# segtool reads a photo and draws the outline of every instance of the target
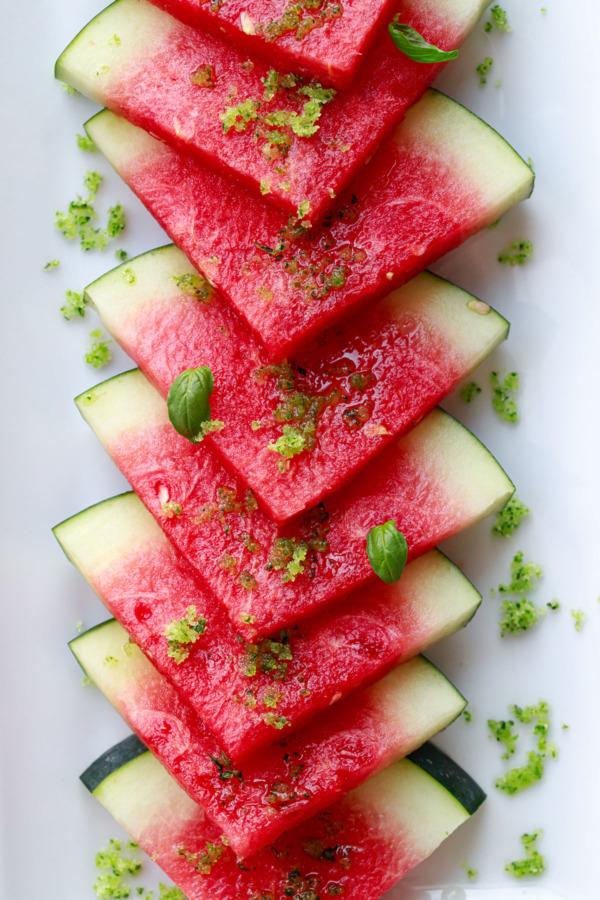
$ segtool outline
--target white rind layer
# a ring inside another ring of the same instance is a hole
[[[144,0],[118,0],[99,14],[84,27],[63,52],[56,63],[55,72],[56,78],[72,86],[85,95],[103,104],[106,93],[119,78],[121,73],[130,63],[132,59],[151,57],[169,38],[172,33],[183,30],[184,26],[168,14]]]
[[[512,206],[531,195],[534,184],[534,173],[507,141],[475,114],[440,92],[431,89],[407,113],[405,118],[396,129],[394,139],[397,145],[428,158],[435,157],[449,167],[459,181],[475,189],[486,212],[485,221],[478,220],[478,229],[494,222]]]
[[[168,545],[168,540],[152,516],[134,493],[126,493],[99,503],[66,520],[52,529],[61,547],[69,559],[84,575],[88,581],[93,582],[96,576],[143,547]]]

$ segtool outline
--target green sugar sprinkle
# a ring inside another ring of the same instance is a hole
[[[86,173],[83,180],[84,186],[88,193],[87,197],[78,196],[70,202],[66,211],[57,211],[55,215],[54,224],[67,240],[78,240],[81,248],[85,251],[96,250],[104,250],[110,240],[122,232],[125,227],[125,214],[120,203],[109,209],[106,229],[95,227],[98,216],[95,206],[95,201],[98,190],[104,178],[100,173],[91,170]]]
[[[93,140],[86,134],[83,135],[77,134],[76,137],[78,147],[83,151],[88,152],[97,152],[97,148]]]
[[[522,520],[531,514],[531,510],[514,494],[507,503],[497,514],[491,530],[494,536],[511,538],[520,525]]]
[[[522,265],[533,257],[534,248],[533,243],[529,240],[517,240],[510,243],[507,249],[498,255],[498,262],[502,264],[507,264],[511,266]]]
[[[586,620],[586,616],[583,610],[581,608],[577,609],[571,609],[571,617],[573,618],[575,630],[579,632],[583,629]]]
[[[481,393],[481,387],[477,383],[473,382],[469,382],[460,389],[460,398],[466,403],[472,403],[476,396]]]
[[[177,664],[181,664],[189,657],[190,651],[187,645],[197,642],[206,630],[207,620],[202,616],[197,614],[196,607],[192,605],[187,608],[185,615],[179,620],[171,620],[164,630],[168,645],[168,656],[174,659]]]
[[[509,24],[506,11],[497,4],[495,4],[490,11],[491,18],[484,24],[484,30],[488,33],[495,29],[504,32],[509,32],[512,30]]]
[[[85,317],[87,302],[83,293],[76,292],[68,289],[65,294],[65,301],[60,310],[63,317],[67,320],[72,320],[78,317]]]
[[[507,585],[499,585],[497,593],[524,594],[534,589],[538,586],[538,582],[542,577],[543,573],[540,565],[532,562],[523,563],[524,555],[523,551],[519,551],[514,557],[511,563],[511,582]]]
[[[525,850],[525,858],[520,860],[508,863],[504,870],[516,878],[521,878],[525,876],[531,876],[536,877],[544,873],[546,869],[545,864],[545,859],[539,852],[536,847],[536,843],[543,833],[540,828],[531,834],[523,834],[521,838],[521,842]]]
[[[500,419],[511,424],[516,424],[520,418],[515,399],[514,394],[519,391],[519,375],[515,372],[511,372],[501,380],[497,371],[490,372],[490,383],[492,390],[492,406]]]
[[[513,795],[531,786],[543,777],[546,758],[556,758],[557,746],[548,740],[550,725],[549,704],[545,701],[541,701],[536,705],[522,708],[516,705],[510,707],[511,719],[507,721],[487,720],[491,736],[507,747],[501,758],[508,759],[515,751],[519,735],[514,734],[512,729],[515,725],[515,720],[526,725],[533,725],[532,736],[536,742],[537,749],[530,750],[527,754],[527,762],[523,765],[509,770],[496,780],[495,788],[509,795]]]
[[[86,363],[97,369],[105,366],[112,360],[112,355],[108,345],[113,342],[110,340],[103,340],[103,334],[101,329],[95,329],[90,332],[91,342],[84,357]]]
[[[481,63],[477,65],[476,72],[479,78],[480,85],[484,85],[487,84],[487,75],[492,67],[493,65],[493,59],[490,57],[486,57]]]

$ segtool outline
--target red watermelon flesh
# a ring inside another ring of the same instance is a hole
[[[203,723],[134,645],[126,656],[122,649],[128,635],[114,620],[76,638],[70,645],[85,671],[142,740],[190,796],[203,807],[224,832],[238,856],[248,856],[296,824],[307,819],[374,774],[415,749],[458,716],[467,702],[433,665],[420,656],[398,668],[375,685],[345,701],[297,733],[237,765],[230,760]]]
[[[286,719],[285,735],[353,691],[425,649],[428,645],[467,624],[479,605],[480,596],[464,576],[439,551],[433,551],[408,565],[399,584],[391,586],[378,582],[353,593],[342,607],[295,625],[277,641],[246,645],[230,622],[222,606],[198,579],[193,569],[174,548],[135,494],[130,493],[99,503],[55,527],[54,532],[66,555],[79,569],[115,617],[161,673],[212,730],[228,754],[237,760],[279,737],[268,719],[276,700],[277,715]],[[208,623],[201,641],[188,645],[189,657],[181,664],[170,656],[165,630],[170,622],[182,620],[191,605]]]
[[[195,446],[175,432],[168,419],[165,403],[138,370],[112,378],[77,398],[78,407],[130,483],[176,547],[183,553],[225,606],[232,622],[245,635],[269,634],[307,616],[348,591],[376,578],[366,555],[366,537],[371,527],[393,518],[406,537],[411,558],[427,552],[440,542],[504,505],[514,488],[500,466],[472,435],[448,415],[436,409],[411,432],[394,443],[348,487],[317,507],[286,535],[280,535],[274,523],[258,510],[254,495],[225,470],[207,446]],[[181,506],[179,515],[165,517],[165,503]],[[252,549],[248,549],[246,534],[252,537]]]
[[[457,385],[508,333],[508,323],[489,307],[454,286],[426,272],[354,320],[324,334],[287,365],[271,367],[260,345],[226,302],[203,281],[178,249],[170,246],[145,254],[102,277],[88,288],[85,295],[99,313],[105,326],[165,398],[179,372],[202,365],[210,367],[216,384],[210,401],[212,418],[225,422],[225,428],[207,437],[227,465],[253,490],[262,508],[279,524],[315,505],[349,479],[396,436],[408,430]],[[286,461],[273,449],[286,427],[314,429],[306,450]],[[195,299],[201,292],[205,301]]]
[[[229,0],[225,3],[210,4],[189,0],[153,0],[155,5],[204,31],[224,35],[243,51],[264,56],[270,64],[318,78],[339,88],[347,87],[361,64],[363,56],[380,28],[394,14],[394,0],[345,0],[344,4],[333,0],[323,0],[317,3],[293,2],[289,0],[256,0],[250,5],[244,0]],[[277,24],[290,7],[301,7],[299,26],[279,34]],[[317,24],[311,27],[308,21],[312,17]],[[274,23],[274,27],[263,30],[268,23]]]
[[[455,763],[429,745],[409,759],[400,761],[361,786],[331,808],[282,836],[275,845],[264,849],[240,866],[234,854],[223,844],[218,827],[211,823],[202,808],[194,803],[133,736],[107,752],[82,775],[82,781],[131,836],[193,900],[281,900],[341,896],[349,900],[376,900],[429,854],[479,807],[486,795]]]
[[[301,114],[308,97],[300,92],[307,84],[299,81],[294,89],[281,89],[265,100],[265,83],[271,70],[266,63],[249,60],[242,52],[208,34],[177,22],[143,0],[117,0],[82,30],[57,61],[56,76],[192,158],[242,182],[249,189],[295,216],[300,203],[310,201],[309,220],[318,222],[353,175],[432,82],[443,66],[415,62],[397,50],[386,31],[367,58],[352,88],[324,103],[313,136],[296,136],[290,127],[277,129],[277,135],[285,135],[285,146],[268,142],[269,127],[254,120],[225,131],[221,117],[227,109],[251,101],[261,107],[253,114],[264,116],[283,110]],[[401,21],[413,26],[431,42],[448,49],[460,46],[484,4],[454,0],[442,10],[406,0],[397,5]],[[204,86],[193,83],[204,73]],[[118,33],[119,44],[110,39]]]
[[[377,299],[422,271],[427,265],[502,215],[511,205],[531,193],[533,172],[497,134],[458,104],[431,90],[410,110],[405,119],[343,195],[320,227],[311,229],[289,222],[287,215],[213,171],[194,162],[111,112],[102,111],[86,125],[90,136],[191,262],[217,287],[277,359],[369,301]]]

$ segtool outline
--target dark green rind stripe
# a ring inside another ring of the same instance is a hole
[[[89,635],[99,629],[105,628],[115,622],[115,618],[111,618],[91,627],[68,642],[68,645],[72,652],[76,655],[74,648],[75,645],[84,639]]]
[[[83,772],[79,779],[92,794],[106,778],[125,765],[148,751],[146,747],[137,736],[132,734],[102,755]]]
[[[486,798],[486,794],[478,784],[457,764],[445,754],[431,743],[427,743],[409,755],[408,759],[430,775],[451,793],[470,815],[474,815]]]

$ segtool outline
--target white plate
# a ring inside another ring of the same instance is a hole
[[[595,52],[600,14],[592,0],[546,0],[547,14],[541,14],[541,2],[506,0],[513,33],[486,35],[480,26],[440,86],[493,124],[525,157],[532,156],[538,181],[533,198],[435,268],[494,305],[513,322],[509,340],[476,376],[483,385],[492,366],[522,372],[521,423],[514,428],[495,419],[487,391],[468,407],[455,397],[447,405],[488,444],[507,469],[534,514],[511,543],[490,539],[488,522],[446,548],[485,594],[483,607],[469,628],[429,653],[469,698],[474,721],[457,721],[438,741],[489,790],[489,800],[479,814],[389,895],[390,900],[595,900],[600,894],[596,869],[600,798],[598,705],[600,689],[596,647],[600,628],[600,555],[597,388],[599,368],[596,258],[598,254],[598,129]],[[106,617],[101,605],[63,557],[50,532],[51,525],[126,485],[77,413],[70,399],[100,377],[81,361],[88,333],[96,321],[65,323],[58,314],[65,288],[79,289],[114,264],[113,250],[85,256],[52,229],[54,209],[67,206],[90,166],[107,174],[101,204],[123,200],[130,218],[126,238],[119,243],[133,255],[165,242],[163,234],[101,158],[78,151],[74,136],[95,107],[80,97],[68,97],[52,80],[52,62],[78,29],[99,9],[95,0],[34,1],[4,9],[2,183],[3,313],[2,544],[4,637],[0,658],[3,683],[0,800],[2,836],[1,896],[15,900],[93,900],[94,854],[119,829],[76,780],[79,772],[128,730],[95,689],[80,687],[81,675],[66,646],[79,619],[88,627]],[[486,718],[505,716],[510,703],[528,704],[543,697],[551,702],[559,759],[548,763],[543,783],[512,799],[494,790],[494,778],[503,771],[499,747],[486,736]],[[507,578],[510,559],[518,548],[543,565],[545,577],[536,597],[542,603],[557,596],[563,605],[530,634],[501,640],[496,623],[498,602],[488,591]],[[505,862],[521,857],[520,834],[541,827],[548,870],[543,879],[516,882],[503,873]],[[495,257],[512,239],[532,238],[536,259],[521,268],[501,267]],[[479,88],[474,68],[488,54],[495,59],[488,86]],[[583,632],[575,633],[569,610],[581,606],[588,616]],[[120,352],[101,375],[107,377],[130,365]],[[479,868],[479,881],[469,885],[460,863]],[[42,273],[44,263],[57,256],[62,268]]]

